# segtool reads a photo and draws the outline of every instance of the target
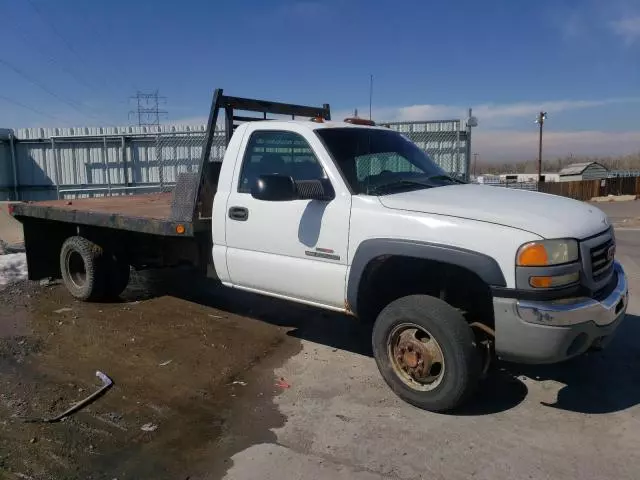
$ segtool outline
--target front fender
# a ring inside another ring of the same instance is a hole
[[[397,256],[430,260],[461,267],[474,273],[489,286],[500,287],[506,287],[506,280],[498,263],[490,256],[470,250],[446,245],[409,240],[386,238],[364,240],[358,247],[350,268],[347,287],[347,301],[353,313],[357,315],[358,295],[362,277],[369,263],[375,259],[384,256]]]

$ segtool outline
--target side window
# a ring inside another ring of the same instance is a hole
[[[278,174],[290,176],[295,180],[306,180],[321,179],[326,177],[321,165],[311,148],[304,138],[296,133],[275,131],[257,131],[252,134],[246,149],[239,180],[238,193],[249,193],[260,175],[267,174]]]

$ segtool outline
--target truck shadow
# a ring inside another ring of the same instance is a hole
[[[497,361],[482,384],[473,401],[453,414],[465,416],[490,415],[514,408],[528,397],[528,387],[518,378],[524,376],[537,381],[551,380],[563,384],[554,403],[541,403],[545,407],[590,414],[603,414],[617,412],[640,404],[640,347],[636,339],[640,337],[640,317],[628,314],[608,348],[601,352],[593,352],[560,364],[536,366],[520,365]],[[167,294],[236,315],[247,316],[276,326],[288,328],[288,336],[369,357],[373,356],[371,344],[371,325],[346,315],[223,287],[216,281],[204,279],[194,281],[194,277],[187,272],[183,278],[181,272],[161,273],[152,275],[126,292],[124,300],[138,300]]]
[[[610,345],[604,351],[592,352],[560,364],[543,366],[508,365],[507,369],[513,376],[523,375],[538,381],[552,380],[565,385],[558,392],[556,401],[552,403],[540,402],[546,407],[586,414],[604,414],[618,412],[640,404],[640,347],[637,340],[640,336],[640,316],[628,314]]]
[[[371,326],[350,316],[260,295],[224,287],[217,281],[196,277],[188,271],[177,270],[151,271],[134,274],[131,284],[123,295],[123,301],[133,301],[168,295],[210,307],[230,314],[250,317],[273,325],[290,329],[288,335],[301,339],[362,355],[372,357],[371,340]]]

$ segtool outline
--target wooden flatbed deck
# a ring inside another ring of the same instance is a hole
[[[32,203],[33,206],[52,207],[59,209],[70,210],[78,210],[88,212],[113,214],[122,215],[139,218],[145,218],[163,220],[168,220],[170,216],[170,211],[171,193],[153,193],[149,194],[127,195],[106,197],[88,198],[84,198],[69,200],[57,200],[37,202]]]
[[[30,218],[35,218],[68,223],[118,229],[167,236],[194,236],[194,227],[192,223],[176,221],[171,219],[171,193],[153,193],[146,194],[64,200],[58,200],[16,204],[13,215],[22,221]],[[179,226],[185,227],[182,234],[178,232],[182,230]]]

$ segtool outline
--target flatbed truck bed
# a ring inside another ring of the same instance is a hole
[[[90,198],[66,199],[17,204],[13,208],[13,215],[17,217],[28,217],[54,221],[67,222],[79,225],[91,225],[150,234],[192,236],[194,230],[191,222],[177,221],[171,218],[171,193],[151,193],[145,194]]]

